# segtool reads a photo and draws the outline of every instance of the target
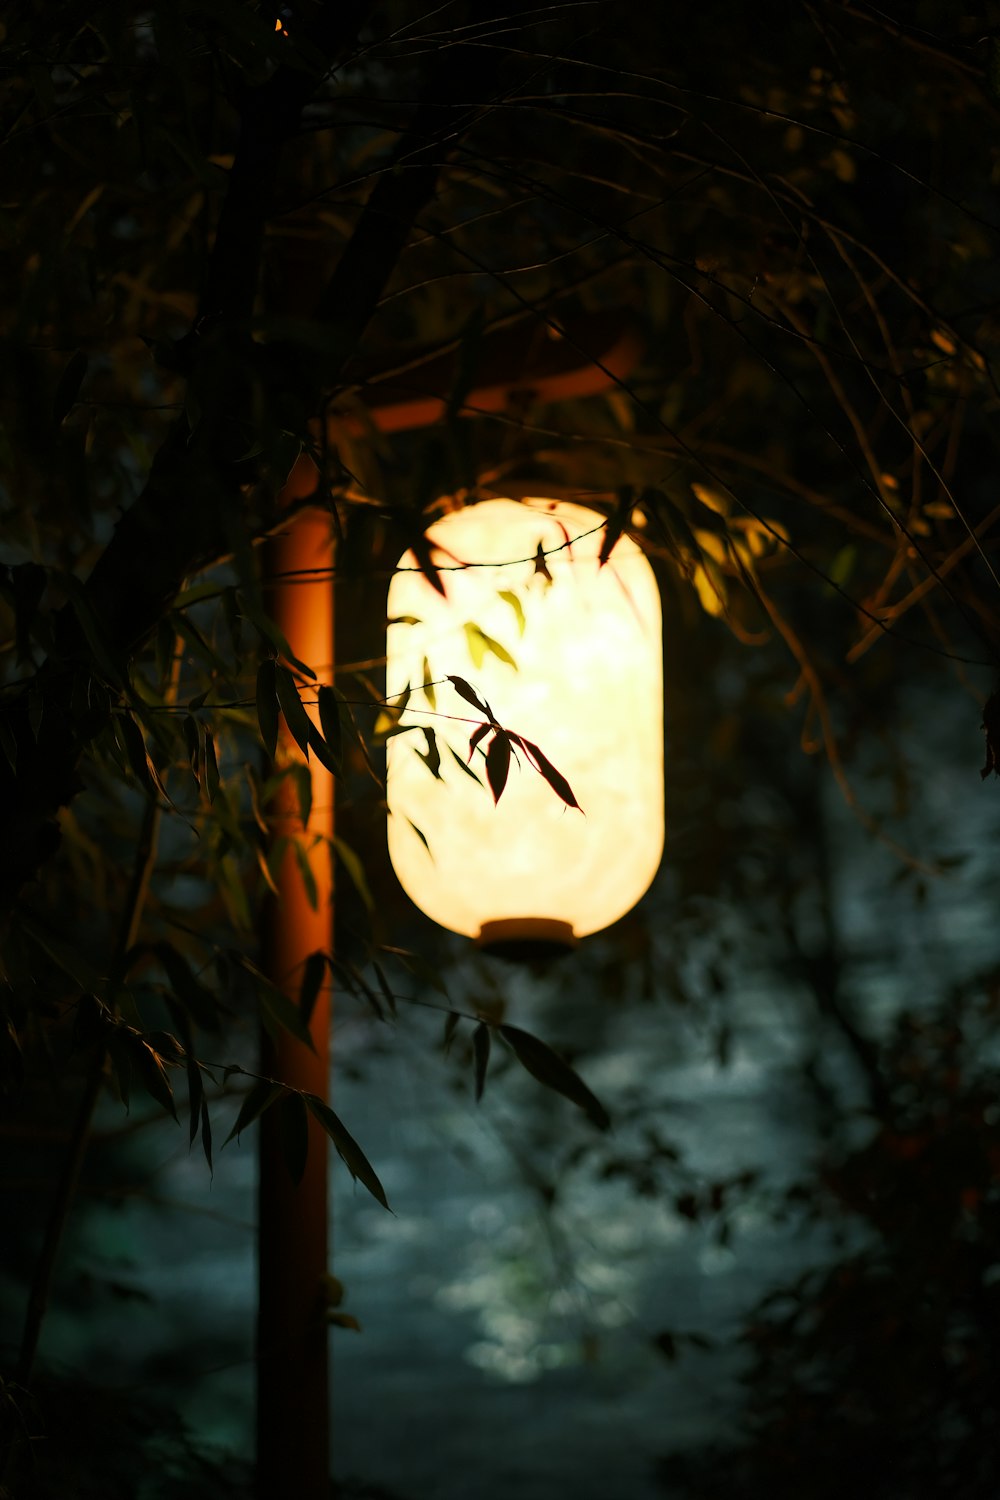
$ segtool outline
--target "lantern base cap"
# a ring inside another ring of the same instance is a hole
[[[507,918],[483,923],[476,941],[478,947],[486,953],[515,962],[546,962],[562,956],[577,947],[577,939],[570,923],[556,919],[544,918]]]

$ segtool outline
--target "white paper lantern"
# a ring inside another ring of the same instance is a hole
[[[605,518],[579,505],[545,499],[487,501],[450,514],[428,529],[431,556],[447,592],[444,597],[422,576],[412,552],[401,558],[388,593],[387,697],[411,691],[398,727],[417,726],[389,738],[387,756],[388,836],[391,861],[407,895],[436,922],[490,946],[531,943],[568,945],[622,917],[647,889],[658,867],[663,845],[662,641],[659,596],[653,571],[638,545],[621,536],[603,567],[599,562]],[[468,683],[502,727],[543,753],[541,761],[514,738],[509,773],[497,803],[490,789],[485,753],[497,735],[487,727],[469,760],[470,737],[487,719],[447,678]],[[569,783],[580,809],[567,804],[537,767],[549,763]]]

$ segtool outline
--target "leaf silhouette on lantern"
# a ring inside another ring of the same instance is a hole
[[[552,764],[542,752],[537,745],[514,733],[510,733],[510,740],[522,748],[533,767],[564,802],[570,807],[582,810],[568,781]]]
[[[620,487],[618,502],[614,511],[606,521],[599,556],[599,567],[603,568],[608,561],[614,549],[625,530],[631,516],[633,505],[633,492],[630,484]]]
[[[466,775],[472,779],[481,787],[483,784],[480,778],[453,748],[449,745],[447,747],[455,763],[463,772]]]
[[[442,780],[440,770],[441,760],[440,751],[438,747],[435,730],[426,726],[421,726],[426,742],[427,747],[426,751],[415,750],[416,754],[425,764],[433,777],[437,780]]]
[[[502,590],[498,594],[499,598],[507,604],[512,610],[516,619],[519,636],[523,637],[527,626],[527,619],[520,599],[514,591]]]
[[[487,722],[477,727],[477,728],[470,737],[469,750],[467,759],[470,763],[473,755],[477,747],[486,734],[488,734],[493,726]]]
[[[486,768],[489,785],[495,801],[497,804],[506,784],[509,772],[511,753],[510,739],[503,730],[494,730],[493,738],[486,756]]]
[[[517,759],[517,747],[523,750],[531,765],[567,806],[582,811],[568,780],[548,759],[535,743],[502,726],[489,706],[464,678],[448,674],[448,679],[462,698],[487,716],[487,722],[478,725],[471,734],[467,759],[469,763],[485,737],[492,732],[493,738],[485,752],[487,780],[497,804],[508,780],[511,752]]]
[[[546,560],[545,550],[542,541],[539,540],[534,560],[533,576],[541,576],[544,581],[545,587],[551,586],[553,579]]]
[[[486,715],[491,724],[497,724],[494,714],[488,705],[477,695],[475,691],[465,679],[456,675],[448,674],[447,680],[451,682],[458,694],[467,702]]]
[[[498,659],[516,671],[517,667],[516,661],[509,651],[499,642],[482,630],[480,626],[472,622],[467,622],[464,627],[468,651],[476,669],[482,668],[487,653],[491,653]]]

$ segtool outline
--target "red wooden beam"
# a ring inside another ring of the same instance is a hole
[[[553,403],[597,394],[626,379],[640,358],[643,346],[634,317],[618,309],[573,316],[559,322],[558,329],[548,324],[524,321],[484,337],[479,350],[478,370],[461,406],[466,415],[505,411],[515,396]],[[459,350],[411,363],[409,371],[388,375],[373,367],[358,374],[367,415],[381,432],[394,432],[432,425],[445,417],[458,372]],[[352,432],[364,430],[361,423],[346,414]],[[338,420],[335,405],[330,419]]]

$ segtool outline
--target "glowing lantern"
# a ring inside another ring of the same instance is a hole
[[[398,878],[412,901],[437,922],[488,947],[572,945],[576,939],[605,927],[628,911],[652,882],[663,848],[663,806],[661,618],[657,584],[647,558],[629,537],[621,536],[602,567],[599,556],[606,534],[603,516],[578,505],[545,499],[487,501],[447,515],[427,531],[430,554],[446,591],[443,597],[420,571],[412,552],[401,559],[388,593],[387,696],[403,708],[388,744],[389,853]]]

